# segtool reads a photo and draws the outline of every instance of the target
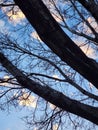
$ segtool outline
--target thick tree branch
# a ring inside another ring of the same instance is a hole
[[[6,39],[8,40],[8,44],[9,42],[11,47],[11,44],[13,48],[14,47],[18,49],[18,50],[24,54],[27,54],[31,56],[35,57],[48,63],[56,69],[64,78],[64,79],[55,78],[50,76],[38,73],[31,73],[26,76],[29,76],[34,75],[38,76],[42,76],[48,78],[56,80],[63,82],[67,82],[71,85],[73,86],[83,94],[89,97],[90,98],[94,99],[94,100],[98,101],[98,96],[95,95],[89,92],[84,89],[74,81],[65,74],[62,70],[62,69],[59,68],[55,63],[50,60],[46,58],[35,54],[29,51],[25,48],[24,48],[20,46],[16,44],[18,43],[14,44],[10,39]],[[6,82],[8,82],[7,80]]]
[[[93,62],[93,60],[87,57],[75,43],[68,37],[60,27],[58,24],[51,15],[49,11],[46,6],[45,6],[41,0],[21,0],[14,0],[16,3],[20,8],[23,12],[29,21],[36,30],[40,37],[48,47],[64,61],[69,65],[83,76],[88,80],[97,88],[98,88],[98,79],[95,77],[98,77],[98,67],[97,63]]]
[[[93,107],[79,102],[80,101],[73,100],[69,98],[60,92],[57,91],[53,89],[48,86],[43,86],[40,84],[28,78],[16,67],[1,53],[0,54],[0,62],[2,65],[4,67],[16,78],[18,82],[23,88],[27,88],[28,89],[32,92],[33,92],[39,96],[45,99],[45,100],[50,102],[56,106],[62,108],[62,109],[74,114],[75,114],[84,118],[98,125],[98,109],[97,107]]]

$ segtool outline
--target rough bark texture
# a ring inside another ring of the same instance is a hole
[[[85,0],[77,0],[90,12],[97,22],[98,22],[98,12],[97,14],[98,10],[98,3],[94,2],[94,0],[89,0],[88,2]]]
[[[98,78],[95,77],[98,77],[98,67],[97,63],[93,62],[93,60],[87,57],[75,43],[68,37],[60,27],[58,24],[51,15],[49,11],[46,6],[45,6],[41,0],[14,0],[16,3],[20,8],[23,12],[31,24],[35,29],[39,35],[40,37],[47,46],[64,61],[69,65],[83,76],[94,85],[95,85],[96,88],[98,88]]]
[[[53,89],[48,86],[43,86],[36,82],[28,78],[16,67],[1,53],[0,54],[0,62],[2,65],[4,67],[15,77],[20,85],[24,88],[26,88],[43,98],[47,101],[51,102],[53,104],[58,107],[62,108],[62,109],[74,114],[75,114],[88,120],[98,125],[98,108],[87,105],[79,102],[75,100],[73,100],[69,98],[60,92],[57,91]]]

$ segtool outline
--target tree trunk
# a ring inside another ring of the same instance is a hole
[[[60,27],[56,21],[54,19],[47,8],[43,3],[41,0],[14,0],[16,3],[20,8],[23,12],[31,24],[35,29],[40,37],[47,46],[57,55],[65,62],[70,66],[84,77],[89,81],[97,88],[98,88],[98,78],[95,77],[98,77],[98,67],[97,63],[93,62],[93,60],[87,57],[75,43],[68,37]]]
[[[79,102],[75,100],[73,100],[69,98],[60,92],[57,91],[53,89],[48,86],[43,86],[28,78],[16,67],[1,53],[0,54],[0,62],[2,65],[4,67],[15,77],[20,85],[24,88],[26,88],[43,98],[47,101],[48,101],[58,107],[69,112],[84,118],[98,125],[98,109],[97,107],[93,107]]]

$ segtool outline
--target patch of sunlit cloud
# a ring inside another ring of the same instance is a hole
[[[93,47],[89,46],[88,48],[88,45],[83,45],[81,44],[85,44],[85,40],[84,42],[82,39],[78,39],[73,41],[78,45],[78,47],[79,45],[81,49],[88,57],[96,59],[97,57],[97,53],[96,51]]]
[[[24,14],[20,11],[19,10],[16,14],[12,14],[12,12],[10,12],[7,14],[10,18],[10,22],[11,21],[15,24],[17,24],[21,22],[21,20],[25,18]]]
[[[57,107],[51,103],[49,103],[49,107],[52,109],[55,109]]]
[[[52,76],[56,81],[57,83],[59,79],[59,76],[55,74]]]
[[[7,75],[5,75],[4,78],[4,80],[8,80],[10,77]]]
[[[96,54],[95,50],[91,47],[88,48],[87,46],[82,46],[81,48],[82,50],[88,57],[96,59]]]
[[[41,42],[42,42],[42,41],[38,35],[36,31],[35,31],[31,33],[31,37],[32,37],[37,40]]]
[[[77,27],[78,27],[78,31],[81,32],[82,30],[82,32],[87,34],[85,35],[89,35],[93,37],[94,36],[91,30],[86,24],[85,22],[81,22]],[[98,25],[96,21],[91,17],[88,17],[87,20],[92,27],[93,27],[96,32],[98,32]],[[81,28],[82,28],[82,29],[81,30]]]
[[[92,83],[89,82],[89,88],[92,89],[94,87]]]
[[[54,124],[53,126],[53,130],[58,130],[58,124]]]
[[[11,11],[7,13],[8,18],[9,16],[9,21],[13,23],[15,24],[13,25],[20,24],[21,24],[21,19],[22,21],[25,17],[24,14],[20,11],[19,10],[16,14],[12,14],[12,11]]]
[[[21,22],[25,17],[25,16],[20,9],[17,8],[17,7],[12,10],[11,7],[2,7],[2,11],[5,15],[6,13],[6,15],[9,19],[9,21],[15,25],[17,24],[21,24]]]
[[[51,77],[58,79],[59,79],[58,75],[55,74]]]
[[[62,20],[60,16],[56,14],[52,14],[52,15],[54,18],[58,23],[62,22]]]
[[[38,130],[35,126],[34,130]]]
[[[58,111],[60,109],[57,107],[53,104],[52,103],[48,103],[51,110],[55,110],[54,109]]]
[[[59,23],[62,22],[62,19],[59,14],[57,10],[57,8],[56,10],[52,0],[43,0],[43,1],[46,5],[50,11],[55,20]],[[58,5],[58,0],[53,1],[55,2],[55,5]],[[59,9],[59,8],[58,7],[58,9]]]
[[[24,106],[31,107],[35,108],[36,106],[36,98],[34,96],[30,95],[27,94],[29,93],[25,93],[20,97],[19,98],[19,105]]]
[[[3,82],[2,83],[1,81],[0,86],[8,86],[10,84],[8,83],[7,82],[10,77],[7,75],[6,75],[1,79],[5,81]]]
[[[12,78],[8,75],[4,75],[1,79],[0,84],[0,86],[8,88],[6,87],[14,88],[18,88],[16,87],[20,88],[20,85],[17,84],[16,86],[16,82],[17,83],[16,79],[10,79]]]
[[[98,32],[98,25],[96,21],[95,22],[94,18],[90,17],[88,17],[87,21],[89,22],[94,29]]]

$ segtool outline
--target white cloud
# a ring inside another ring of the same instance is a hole
[[[93,17],[88,17],[87,21],[88,21],[95,30],[98,31],[98,25],[96,21],[95,21]]]
[[[14,9],[13,9],[10,7],[2,7],[2,12],[6,14],[6,16],[8,16],[10,22],[14,24],[14,25],[19,24],[21,24],[21,19],[22,21],[25,17],[25,16],[22,12],[18,7],[14,7]],[[7,2],[7,4],[8,4],[8,3]]]
[[[87,25],[85,22],[82,22],[77,26],[80,33],[81,31],[87,35],[94,36],[91,30]],[[93,19],[95,18],[89,17],[88,16],[87,20],[92,27],[93,27],[96,32],[98,32],[98,25],[96,21]]]
[[[34,130],[38,130],[35,126]]]
[[[78,39],[73,41],[78,45],[78,47],[79,45],[81,49],[88,57],[96,59],[97,57],[97,53],[95,49],[91,46],[87,46],[89,45],[87,43],[86,45],[84,39],[78,38]],[[83,44],[84,44],[84,45],[83,46]]]
[[[35,31],[31,33],[31,37],[33,37],[35,39],[40,41],[41,43],[42,41],[38,35],[36,31]]]
[[[15,24],[21,23],[21,20],[25,18],[24,14],[20,11],[16,12],[16,14],[12,14],[12,11],[11,11],[7,13],[7,16],[10,17],[10,21],[14,23]]]
[[[81,48],[82,50],[88,57],[96,59],[96,54],[95,50],[91,47],[88,48],[88,46],[82,46]]]
[[[51,109],[55,109],[56,107],[56,106],[50,103],[49,102],[49,106]]]
[[[6,87],[10,84],[6,82],[2,82],[1,81],[0,86],[6,86]],[[4,81],[7,81],[10,77],[7,75],[6,74],[3,78]]]
[[[54,74],[53,77],[54,78],[59,79],[58,75]]]
[[[60,16],[56,14],[52,14],[52,15],[56,21],[60,23],[61,21],[62,23],[62,20]]]
[[[4,80],[8,80],[10,77],[7,75],[5,75],[4,78]]]
[[[19,105],[24,106],[31,107],[35,108],[36,106],[36,98],[34,96],[30,95],[29,94],[24,92],[22,96],[20,97],[19,98]]]
[[[46,4],[50,11],[55,20],[60,23],[61,21],[62,23],[62,19],[54,5],[52,0],[44,0],[42,1]],[[56,6],[57,4],[57,6],[61,3],[57,3],[60,1],[59,0],[55,0],[54,2]],[[63,9],[63,5],[62,3],[62,7]],[[59,10],[59,7],[58,8]]]
[[[58,124],[54,124],[56,125],[53,125],[53,130],[58,130]]]
[[[92,83],[89,82],[89,87],[92,89],[94,87]]]

